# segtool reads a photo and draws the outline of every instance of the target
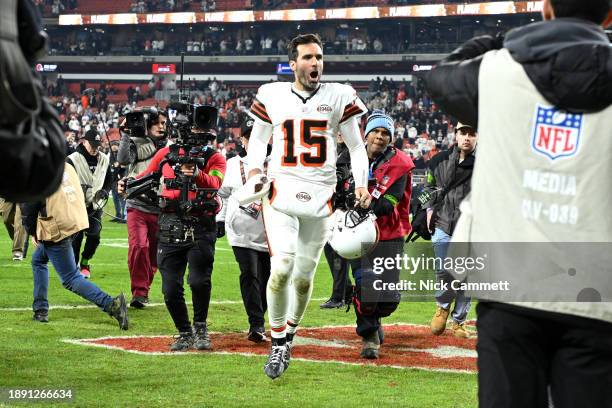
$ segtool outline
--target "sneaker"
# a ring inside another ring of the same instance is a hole
[[[265,329],[261,327],[257,328],[253,328],[250,330],[247,338],[248,340],[258,344],[263,343],[267,341],[267,338],[265,333]]]
[[[376,331],[362,339],[362,349],[360,355],[362,358],[371,359],[378,359],[379,357],[380,342],[379,335],[377,331]]]
[[[173,337],[174,341],[170,348],[171,351],[182,351],[193,347],[194,337],[192,332],[180,332],[179,334]]]
[[[17,251],[13,253],[13,261],[23,261],[24,259],[24,257],[22,252]]]
[[[272,379],[278,378],[284,372],[285,368],[286,344],[278,344],[273,339],[273,342],[269,356],[267,361],[264,367],[264,371],[267,376]]]
[[[322,309],[334,309],[343,307],[346,304],[342,301],[338,301],[330,298],[330,299],[325,302],[319,306]]]
[[[446,324],[449,314],[450,309],[445,309],[439,306],[438,305],[436,311],[430,323],[430,327],[432,334],[436,335],[440,335],[444,332],[446,328]]]
[[[212,348],[211,342],[207,330],[207,323],[194,323],[194,347],[198,350],[211,350]]]
[[[463,323],[458,323],[454,320],[451,326],[451,330],[454,336],[460,338],[468,338],[470,337],[470,333],[466,330]]]
[[[90,267],[89,265],[82,265],[81,263],[80,268],[80,274],[86,279],[90,279],[91,276]]]
[[[112,303],[110,307],[109,315],[117,320],[119,324],[120,330],[127,330],[129,325],[128,313],[127,304],[123,293],[119,293],[121,294],[114,298]]]
[[[145,305],[150,302],[149,301],[147,297],[141,296],[134,296],[130,302],[130,306],[137,309],[141,309],[145,307]]]
[[[48,323],[48,310],[46,309],[40,309],[35,311],[34,310],[33,320],[43,323]]]

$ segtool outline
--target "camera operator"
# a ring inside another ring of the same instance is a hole
[[[130,275],[132,298],[129,305],[136,308],[143,308],[149,301],[148,297],[150,288],[157,270],[157,241],[159,209],[157,198],[152,199],[143,195],[126,200],[127,212],[128,242],[128,267]],[[117,157],[119,164],[128,166],[127,177],[135,177],[146,169],[156,152],[166,144],[166,113],[152,108],[145,109],[127,114],[125,123],[126,127],[122,135]]]
[[[33,68],[35,61],[46,54],[47,35],[43,30],[39,13],[33,2],[29,1],[5,0],[0,3],[0,172],[3,176],[0,181],[0,195],[11,202],[22,202],[44,198],[56,191],[62,179],[65,156],[65,144],[59,118],[55,110],[44,95],[44,90]]]
[[[188,105],[189,112],[178,112],[173,122],[177,124],[179,136],[176,144],[160,149],[138,178],[157,172],[162,163],[161,175],[165,178],[161,194],[159,225],[158,265],[162,278],[162,290],[167,308],[179,333],[171,348],[173,352],[193,347],[199,350],[211,350],[211,344],[207,329],[207,319],[211,293],[211,277],[213,268],[216,233],[215,215],[219,208],[218,197],[213,196],[214,208],[207,206],[189,205],[198,199],[197,188],[205,188],[217,190],[221,187],[226,168],[226,162],[222,155],[215,151],[213,145],[216,139],[215,127],[217,120],[217,110],[211,106]],[[194,314],[194,326],[192,330],[184,297],[184,273],[189,264],[188,282],[191,289]]]
[[[109,156],[99,151],[100,143],[100,137],[96,129],[92,128],[85,134],[75,152],[65,160],[74,167],[79,177],[85,196],[85,202],[89,219],[89,227],[83,231],[77,232],[73,239],[73,247],[76,265],[80,266],[80,272],[85,278],[89,279],[91,275],[89,262],[93,257],[100,243],[100,236],[102,228],[102,211],[108,197],[112,182],[112,175]],[[83,237],[84,233],[86,238],[79,265],[79,258]]]
[[[368,359],[377,359],[384,336],[380,318],[389,316],[396,310],[400,300],[400,294],[396,291],[377,292],[371,285],[375,279],[382,279],[386,282],[397,282],[399,278],[399,270],[395,268],[387,269],[383,275],[374,275],[371,263],[374,258],[393,258],[404,255],[404,239],[411,231],[409,220],[409,206],[412,187],[411,174],[414,164],[410,158],[392,145],[394,130],[394,122],[392,118],[381,111],[375,110],[368,118],[365,131],[366,135],[366,150],[370,164],[369,185],[368,189],[373,198],[370,208],[377,217],[376,221],[379,231],[379,243],[367,256],[349,261],[355,282],[353,298],[357,324],[356,333],[362,337],[362,346],[361,357]],[[364,291],[368,291],[368,298],[372,298],[374,293],[379,296],[377,302],[363,297]],[[348,158],[344,155],[337,160],[339,164],[348,163]],[[346,186],[339,186],[346,192]]]
[[[240,190],[246,182],[248,167],[247,158],[248,144],[254,120],[248,116],[244,119],[241,129],[241,138],[242,148],[238,156],[233,157],[227,161],[227,173],[218,195],[223,199],[224,206],[217,217],[218,231],[217,237],[222,237],[227,231],[227,237],[240,268],[240,288],[244,306],[248,316],[249,324],[248,340],[258,343],[266,342],[264,314],[267,308],[266,297],[266,288],[270,273],[271,265],[263,219],[261,201],[256,201],[246,206],[241,206],[233,193]]]

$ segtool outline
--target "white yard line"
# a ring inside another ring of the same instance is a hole
[[[114,242],[106,243],[102,242],[101,244],[100,242],[100,246],[118,248],[128,249],[128,245],[127,243],[119,242]],[[229,249],[220,247],[216,247],[218,248],[215,248],[215,251],[227,252],[232,251]]]
[[[51,305],[50,308],[52,310],[62,310],[85,309],[91,309],[99,307],[93,304],[86,305]],[[0,312],[15,312],[32,311],[32,307],[0,307]],[[243,304],[242,300],[211,300],[210,303],[213,304]],[[165,306],[165,303],[150,303],[145,307],[154,307]],[[314,298],[309,301],[312,302],[317,302],[327,300],[327,298]],[[191,305],[191,302],[187,302],[188,305]]]
[[[128,248],[128,239],[126,238],[113,238],[109,239],[103,239],[100,244],[100,246],[119,248]],[[227,252],[231,251],[231,249],[220,247],[216,247],[215,250],[218,251]]]

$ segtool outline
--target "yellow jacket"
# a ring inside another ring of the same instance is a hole
[[[81,187],[79,178],[74,168],[69,164],[65,163],[64,173],[59,189],[53,194],[46,199],[46,210],[41,210],[37,220],[36,235],[38,240],[45,241],[58,242],[72,235],[89,227],[87,211],[85,205],[84,195]]]

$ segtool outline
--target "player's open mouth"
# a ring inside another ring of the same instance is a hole
[[[312,72],[311,72],[309,76],[310,76],[310,79],[314,80],[318,79],[319,75],[318,71],[314,71]]]

